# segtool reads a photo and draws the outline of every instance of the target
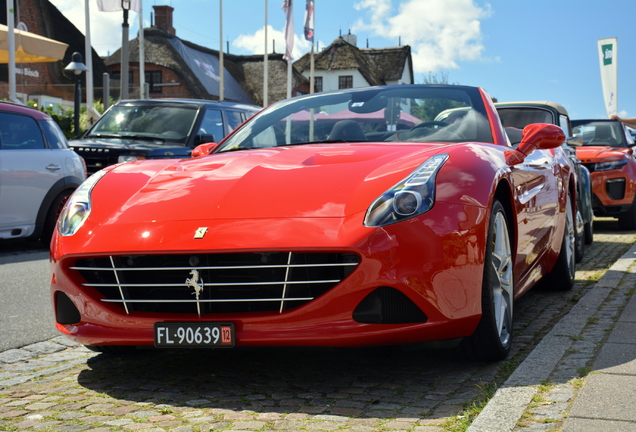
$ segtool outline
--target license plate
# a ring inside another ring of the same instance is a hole
[[[234,325],[231,323],[190,323],[163,322],[154,324],[154,337],[155,347],[164,348],[191,347],[213,348],[234,347],[235,343],[235,336]]]

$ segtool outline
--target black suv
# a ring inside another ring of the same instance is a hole
[[[231,131],[261,109],[257,106],[230,102],[189,99],[146,99],[144,100],[124,100],[118,102],[108,109],[96,123],[80,139],[72,140],[68,143],[86,162],[88,173],[91,174],[107,166],[123,162],[146,159],[171,158],[189,158],[194,147],[202,143],[220,141]]]

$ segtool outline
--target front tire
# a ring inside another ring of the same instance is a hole
[[[594,228],[593,230],[593,220],[592,220],[584,225],[585,241],[585,245],[589,245],[593,243]]]
[[[632,204],[627,213],[622,216],[618,217],[618,223],[619,229],[624,230],[636,230],[636,195],[633,200]]]
[[[561,291],[566,291],[571,289],[574,285],[576,268],[575,257],[575,249],[576,237],[575,233],[573,212],[571,206],[571,199],[568,193],[566,215],[566,223],[560,252],[556,263],[552,271],[545,276],[545,282],[550,289]]]
[[[575,227],[575,259],[576,263],[580,263],[584,259],[586,241],[585,232],[585,225],[581,214],[578,208],[576,212]]]
[[[460,348],[469,360],[496,361],[506,358],[509,353],[512,344],[513,328],[513,312],[514,296],[512,248],[508,220],[504,207],[499,201],[495,200],[491,211],[485,255],[482,289],[482,317],[473,335],[463,340]]]
[[[50,244],[53,233],[56,227],[58,218],[67,202],[72,194],[71,190],[65,190],[56,197],[48,211],[45,222],[43,231],[40,240],[47,248]]]

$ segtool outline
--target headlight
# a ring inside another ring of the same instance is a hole
[[[595,165],[595,170],[598,171],[604,171],[617,169],[621,168],[626,165],[628,161],[624,159],[619,161],[597,162]]]
[[[122,155],[118,157],[118,163],[130,162],[140,160],[144,160],[146,156],[140,155]]]
[[[61,236],[69,236],[74,235],[88,217],[91,211],[91,192],[96,183],[108,172],[103,170],[94,174],[82,183],[71,196],[61,213],[58,222],[58,231]]]
[[[440,154],[432,157],[413,171],[410,175],[387,191],[370,205],[364,220],[364,225],[370,227],[377,227],[392,224],[421,214],[431,209],[434,203],[435,185],[436,174],[448,158],[449,154]]]

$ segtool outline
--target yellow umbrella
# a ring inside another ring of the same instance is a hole
[[[15,51],[15,63],[22,63],[54,62],[63,59],[65,53],[69,45],[39,35],[25,31],[14,29]],[[9,60],[8,27],[0,24],[0,64],[8,64]]]

